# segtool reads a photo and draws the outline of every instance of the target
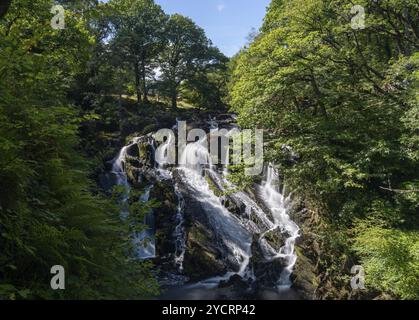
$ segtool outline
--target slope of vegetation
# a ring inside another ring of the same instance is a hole
[[[375,297],[382,293],[401,298],[419,299],[419,261],[418,257],[419,225],[419,157],[418,148],[419,128],[418,79],[419,55],[418,2],[411,0],[357,1],[366,11],[365,29],[352,29],[351,3],[339,0],[272,0],[261,31],[250,46],[233,59],[234,69],[230,86],[232,110],[238,112],[240,125],[266,129],[265,139],[269,140],[268,157],[277,163],[288,184],[294,189],[309,210],[312,220],[321,221],[310,227],[316,232],[321,252],[318,267],[321,284],[317,294],[322,297],[348,297],[349,276],[352,265],[359,264],[364,267],[366,275],[364,297]]]
[[[151,263],[130,258],[130,226],[120,220],[116,198],[110,198],[102,193],[93,181],[95,167],[106,157],[114,156],[124,137],[138,128],[145,130],[156,121],[153,115],[164,114],[168,108],[165,101],[170,101],[175,109],[179,92],[188,86],[188,79],[195,84],[188,89],[195,98],[204,94],[198,85],[197,75],[205,82],[207,69],[213,70],[226,59],[209,41],[202,30],[189,19],[178,15],[169,17],[152,0],[115,0],[103,5],[96,1],[84,1],[14,0],[9,8],[2,6],[0,25],[0,299],[47,298],[86,299],[109,298],[129,299],[150,297],[159,293]],[[66,272],[66,290],[53,291],[50,286],[50,268],[55,265],[63,265]],[[53,4],[62,4],[65,9],[65,29],[55,29],[51,26]],[[136,210],[140,215],[149,211],[136,205]],[[159,67],[162,71],[159,80],[154,76]],[[151,103],[148,93],[154,89]],[[129,99],[135,93],[139,101]],[[174,41],[178,51],[172,52]],[[175,38],[184,34],[186,38]]]

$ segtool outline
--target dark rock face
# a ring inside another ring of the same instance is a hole
[[[256,278],[256,285],[264,287],[275,287],[279,281],[281,273],[283,269],[286,265],[282,258],[277,258],[271,261],[259,262],[254,264],[254,274]]]
[[[149,182],[154,180],[155,173],[154,172],[154,160],[153,139],[149,136],[142,136],[136,144],[132,144],[131,146],[127,148],[127,152],[125,168],[128,178],[133,186],[140,186],[144,179]]]
[[[198,222],[196,222],[189,230],[187,234],[187,243],[186,241],[187,248],[184,260],[184,272],[190,277],[191,281],[195,281],[220,275],[226,272],[227,270],[226,266],[223,260],[221,251],[217,247],[213,245],[213,235],[206,227]]]
[[[300,210],[292,216],[292,217],[300,227],[301,231],[300,232],[301,236],[297,240],[296,247],[297,259],[291,279],[293,283],[293,288],[297,290],[303,299],[319,299],[319,294],[318,290],[320,281],[319,280],[319,272],[317,268],[321,254],[321,252],[317,237],[312,231],[314,228],[311,221],[310,215],[306,210]],[[299,204],[300,208],[301,209],[306,206],[302,203]]]
[[[173,173],[174,180],[178,183],[180,191],[186,204],[184,211],[186,234],[186,251],[184,261],[184,272],[190,277],[191,281],[201,280],[207,278],[224,274],[227,270],[228,266],[228,262],[223,257],[223,244],[216,238],[215,233],[210,224],[201,203],[194,197],[193,193],[187,186],[183,184],[182,180],[179,175],[182,173],[176,169]]]
[[[278,258],[271,260],[266,260],[259,242],[259,236],[254,234],[252,245],[252,252],[253,254],[250,261],[253,272],[256,279],[255,284],[256,287],[275,287],[279,280],[281,272],[286,265],[282,258]]]
[[[175,252],[175,240],[173,235],[176,227],[175,220],[175,215],[177,207],[177,200],[175,195],[173,186],[170,181],[159,181],[155,183],[150,195],[151,199],[155,199],[159,202],[159,206],[153,211],[155,219],[156,233],[156,263],[164,270],[171,271],[174,267],[173,260],[173,256]]]
[[[310,259],[303,254],[302,254],[300,250],[297,250],[298,259],[294,267],[294,271],[291,277],[293,284],[293,288],[297,290],[304,299],[315,299],[315,294],[318,284],[315,267]]]
[[[220,281],[219,285],[217,286],[220,288],[231,288],[236,290],[237,291],[242,291],[250,287],[249,281],[244,280],[240,275],[236,274],[234,275],[233,275],[227,280]]]
[[[277,227],[276,229],[269,231],[265,234],[264,238],[268,243],[275,251],[279,251],[279,249],[285,245],[286,240],[289,235],[285,232],[281,232],[281,228]]]

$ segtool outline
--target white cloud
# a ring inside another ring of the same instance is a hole
[[[223,4],[218,4],[216,7],[219,12],[223,11],[225,9],[225,5]]]

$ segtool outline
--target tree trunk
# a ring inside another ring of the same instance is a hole
[[[172,105],[172,109],[175,110],[177,109],[177,91],[176,89],[172,91],[172,97],[171,95]]]
[[[319,105],[321,114],[325,117],[327,118],[327,112],[324,104],[322,100],[322,94],[318,86],[313,73],[312,74],[311,80],[314,91],[317,97],[317,103],[315,106],[315,116],[317,113],[317,105]]]
[[[148,102],[147,90],[146,85],[146,70],[144,60],[143,60],[141,64],[141,69],[142,75],[141,73],[142,80],[142,84],[141,82],[143,97],[143,102],[146,103]]]
[[[134,63],[135,80],[135,84],[137,99],[138,104],[142,103],[141,102],[141,100],[142,94],[141,96],[140,82],[139,67],[137,62]]]
[[[118,113],[119,117],[118,119],[119,129],[121,133],[122,131],[122,120],[123,116],[122,101],[122,95],[123,94],[119,93],[118,106]]]

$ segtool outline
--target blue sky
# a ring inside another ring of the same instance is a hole
[[[271,0],[155,0],[163,9],[167,14],[179,13],[189,17],[205,30],[206,34],[223,53],[230,57],[237,53],[242,46],[246,44],[246,37],[253,28],[258,29],[262,24],[263,18],[266,12],[266,8],[269,4]]]

